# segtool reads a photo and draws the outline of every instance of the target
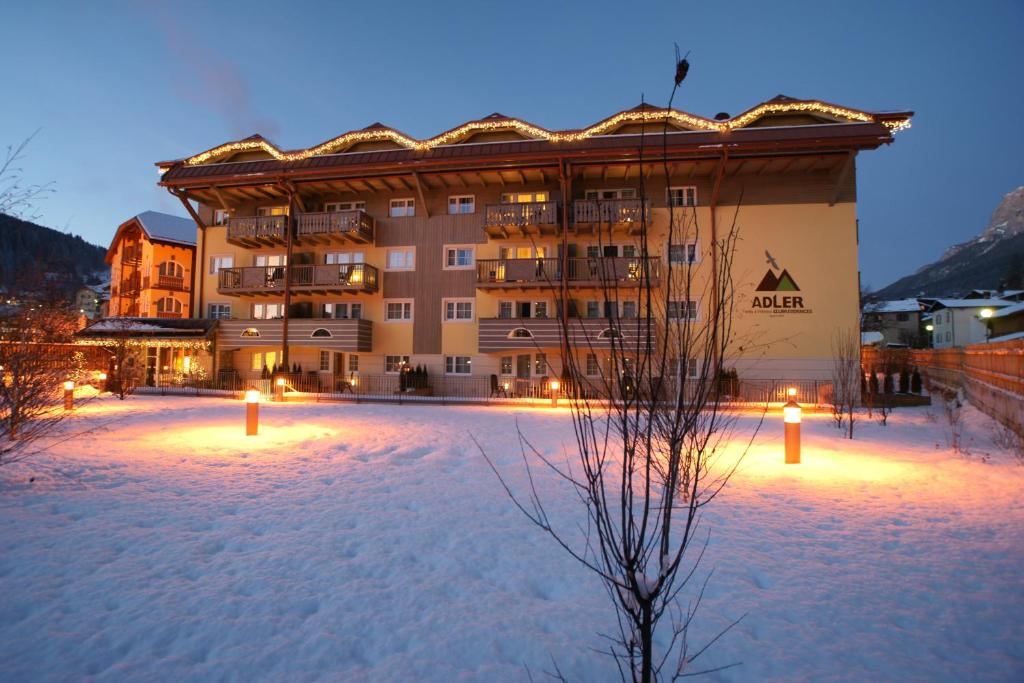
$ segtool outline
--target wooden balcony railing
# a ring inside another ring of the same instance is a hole
[[[183,312],[179,311],[178,312],[168,311],[163,311],[157,310],[156,317],[161,318],[183,318],[184,316]]]
[[[352,264],[302,265],[292,266],[291,284],[292,290],[312,292],[349,291],[373,292],[378,289],[378,272],[375,267],[362,263]],[[218,292],[226,294],[270,294],[283,293],[285,286],[288,268],[284,266],[257,266],[253,267],[229,268],[221,269],[218,278]]]
[[[138,264],[141,260],[142,254],[142,250],[140,246],[126,246],[122,248],[121,257],[121,262],[127,264]]]
[[[227,242],[241,246],[255,247],[281,244],[285,242],[289,217],[282,215],[269,216],[233,217],[227,220]]]
[[[645,217],[649,217],[649,202],[638,199],[626,199],[592,200],[574,200],[574,223],[581,224],[594,224],[605,223],[614,225],[623,224],[640,223]]]
[[[140,287],[141,279],[137,273],[129,277],[122,279],[120,289],[122,295],[127,295],[137,293]]]
[[[567,278],[570,286],[584,287],[619,286],[640,286],[644,281],[645,265],[652,284],[659,284],[661,259],[657,257],[640,258],[636,257],[593,257],[589,258],[571,258],[567,260],[568,267]],[[558,286],[562,278],[562,258],[537,258],[533,259],[509,259],[481,260],[477,262],[477,286],[483,288],[498,287],[531,287]]]
[[[297,221],[297,236],[302,243],[329,243],[333,241],[351,241],[364,244],[373,242],[375,223],[374,219],[363,210],[348,210],[348,211],[305,213],[299,215]]]
[[[143,283],[143,288],[151,288],[178,291],[188,291],[189,286],[183,277],[158,275],[153,278],[146,277]]]
[[[552,201],[543,202],[490,204],[486,206],[484,221],[484,229],[493,237],[506,237],[510,234],[528,234],[549,231],[557,232],[559,221],[557,202]]]

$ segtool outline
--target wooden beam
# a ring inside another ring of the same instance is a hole
[[[421,180],[418,172],[413,172],[413,177],[419,200],[423,210],[425,217],[430,218],[428,206],[425,200],[425,196],[423,190]]]
[[[843,186],[853,167],[856,153],[854,150],[847,153],[846,158],[840,167],[830,200],[828,205],[831,207],[837,202]]]
[[[473,175],[475,176],[482,186],[486,187],[489,185],[484,178],[480,172],[474,172]]]
[[[230,209],[225,199],[223,194],[220,189],[216,186],[211,186],[211,189],[220,204],[220,209],[227,211]]]

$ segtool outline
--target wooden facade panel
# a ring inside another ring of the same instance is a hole
[[[544,348],[559,348],[561,344],[561,332],[558,319],[529,319],[485,318],[479,320],[478,335],[479,352],[487,353]],[[582,349],[610,349],[613,340],[602,335],[612,326],[608,319],[571,319],[569,330],[569,342],[572,347]],[[635,321],[628,321],[632,324],[619,323],[618,331],[622,343],[628,353],[641,342]],[[533,337],[508,336],[512,331],[520,328],[527,329]]]
[[[290,345],[301,345],[352,352],[368,352],[372,350],[372,322],[364,319],[293,319],[289,321],[288,340]],[[271,346],[281,346],[283,337],[283,321],[234,320],[232,321],[220,321],[218,332],[218,347],[223,349]],[[324,329],[331,333],[330,337],[312,336],[317,329]],[[243,335],[244,330],[254,329],[259,332],[259,336],[251,336]]]

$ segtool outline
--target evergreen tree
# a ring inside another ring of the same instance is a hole
[[[919,372],[916,367],[912,373],[911,384],[911,391],[915,394],[921,395],[922,390],[922,382],[921,377]]]
[[[891,371],[887,369],[884,374],[883,383],[883,390],[885,394],[890,395],[894,393],[894,379]]]
[[[875,368],[872,368],[869,377],[869,391],[871,395],[877,395],[879,392],[879,386],[877,372]]]
[[[899,378],[899,393],[904,394],[909,393],[910,377],[909,367],[905,366],[900,369]]]

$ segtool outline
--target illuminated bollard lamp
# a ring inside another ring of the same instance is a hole
[[[69,411],[73,410],[74,387],[75,385],[73,381],[68,380],[63,383],[64,393],[64,407],[65,411]]]
[[[796,388],[788,388],[789,401],[783,407],[784,426],[785,458],[785,464],[801,464],[801,407],[795,400]]]
[[[108,390],[108,376],[106,372],[102,372],[98,374],[99,385],[98,389],[100,393],[107,392]]]
[[[284,394],[286,382],[285,378],[280,377],[276,379],[274,389],[274,401],[279,402],[284,402]]]
[[[246,413],[246,436],[258,435],[259,410],[260,393],[257,389],[245,391]]]
[[[553,408],[557,408],[558,402],[558,394],[560,386],[560,382],[557,380],[553,380],[550,382],[551,404]]]

